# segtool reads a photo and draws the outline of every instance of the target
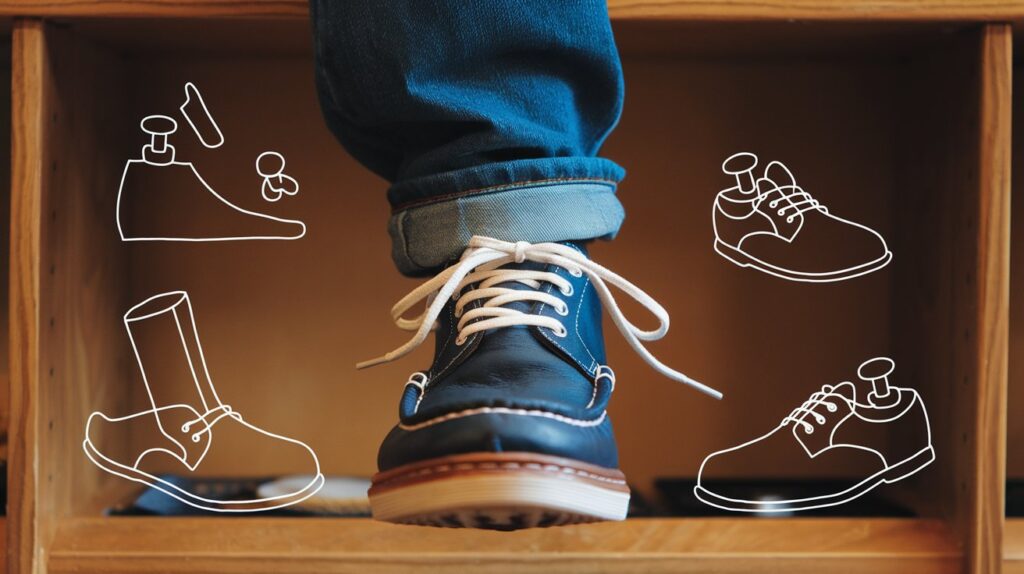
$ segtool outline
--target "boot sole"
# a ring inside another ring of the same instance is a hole
[[[751,267],[765,273],[789,280],[807,282],[835,282],[853,278],[870,273],[886,266],[892,260],[892,254],[889,250],[879,259],[859,266],[830,273],[813,274],[796,272],[773,266],[751,256],[745,252],[716,238],[714,246],[716,252],[733,263],[741,267]]]
[[[771,513],[781,513],[822,508],[843,504],[861,496],[883,483],[893,483],[913,475],[934,461],[935,455],[933,447],[929,446],[914,455],[867,478],[840,493],[810,498],[791,500],[751,501],[734,499],[718,495],[698,485],[694,487],[694,495],[704,503],[721,509],[740,512]]]
[[[107,472],[160,491],[167,495],[195,508],[222,513],[254,512],[278,509],[301,502],[317,493],[324,484],[324,476],[318,473],[305,488],[290,494],[254,500],[241,500],[217,501],[199,497],[183,489],[156,476],[126,465],[120,464],[104,455],[87,439],[82,442],[83,449],[92,462]]]
[[[565,458],[531,453],[472,453],[442,457],[406,465],[374,475],[368,494],[374,518],[387,522],[444,527],[508,530],[625,519],[631,494],[621,471]]]

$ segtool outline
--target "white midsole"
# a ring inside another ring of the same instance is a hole
[[[439,512],[498,507],[530,507],[586,515],[605,520],[622,520],[626,517],[630,496],[628,492],[615,491],[582,481],[561,477],[522,473],[515,475],[481,475],[448,478],[419,483],[371,494],[370,498],[374,519],[392,521],[408,517]]]

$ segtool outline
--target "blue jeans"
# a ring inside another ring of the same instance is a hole
[[[326,122],[343,146],[361,163],[392,183],[386,195],[393,209],[389,224],[394,262],[405,275],[430,274],[458,257],[473,234],[481,234],[506,240],[555,241],[614,237],[625,215],[614,191],[625,170],[596,153],[620,116],[624,89],[620,62],[607,15],[606,0],[387,0],[310,0],[315,40],[317,85]]]

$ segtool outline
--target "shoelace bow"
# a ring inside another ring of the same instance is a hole
[[[210,432],[213,426],[222,419],[226,417],[231,417],[239,421],[242,421],[242,416],[228,405],[220,405],[208,410],[202,415],[183,424],[181,428],[182,432],[188,432],[193,425],[200,423],[204,425],[202,429],[192,434],[190,439],[194,442],[198,443],[204,433]],[[208,419],[211,415],[215,415],[212,421]]]
[[[813,416],[818,425],[826,423],[826,417],[814,409],[820,405],[825,405],[828,412],[836,412],[838,408],[837,404],[826,399],[834,397],[843,402],[847,400],[845,396],[834,392],[835,386],[831,385],[824,385],[820,390],[812,394],[809,399],[805,401],[782,420],[781,426],[786,426],[790,421],[801,425],[806,434],[813,434],[815,427],[805,419],[809,416]]]
[[[568,315],[564,301],[553,295],[539,290],[543,283],[551,284],[567,296],[572,295],[572,285],[563,277],[551,272],[517,269],[501,269],[501,265],[531,261],[563,268],[576,277],[587,275],[605,309],[628,344],[656,371],[669,378],[689,385],[716,398],[722,398],[721,393],[665,365],[650,353],[641,341],[655,341],[665,336],[669,327],[669,316],[663,307],[642,290],[615,273],[592,261],[573,248],[555,243],[508,242],[475,235],[459,261],[415,289],[395,304],[391,311],[392,318],[399,329],[416,332],[409,341],[383,356],[356,364],[359,370],[399,359],[420,346],[427,338],[449,298],[457,299],[454,313],[458,319],[456,345],[464,344],[467,338],[475,333],[497,328],[526,325],[549,329],[556,337],[568,335],[564,325],[556,319],[505,307],[509,303],[520,301],[541,302],[552,306],[558,315]],[[624,316],[608,286],[616,287],[651,312],[659,321],[658,329],[648,331],[637,327]],[[415,318],[404,318],[405,313],[422,301],[426,301],[424,312]],[[531,290],[517,290],[497,285],[514,281],[529,286]],[[480,305],[466,311],[466,305],[481,300]],[[478,283],[477,287],[462,295],[463,288]]]

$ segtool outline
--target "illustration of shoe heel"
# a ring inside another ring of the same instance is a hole
[[[714,245],[714,248],[717,253],[740,267],[750,267],[749,263],[744,261],[745,258],[739,250],[716,238]]]
[[[882,479],[884,483],[894,483],[904,479],[918,472],[935,460],[935,454],[933,446],[929,446],[923,449],[913,456],[900,462],[888,469]]]

